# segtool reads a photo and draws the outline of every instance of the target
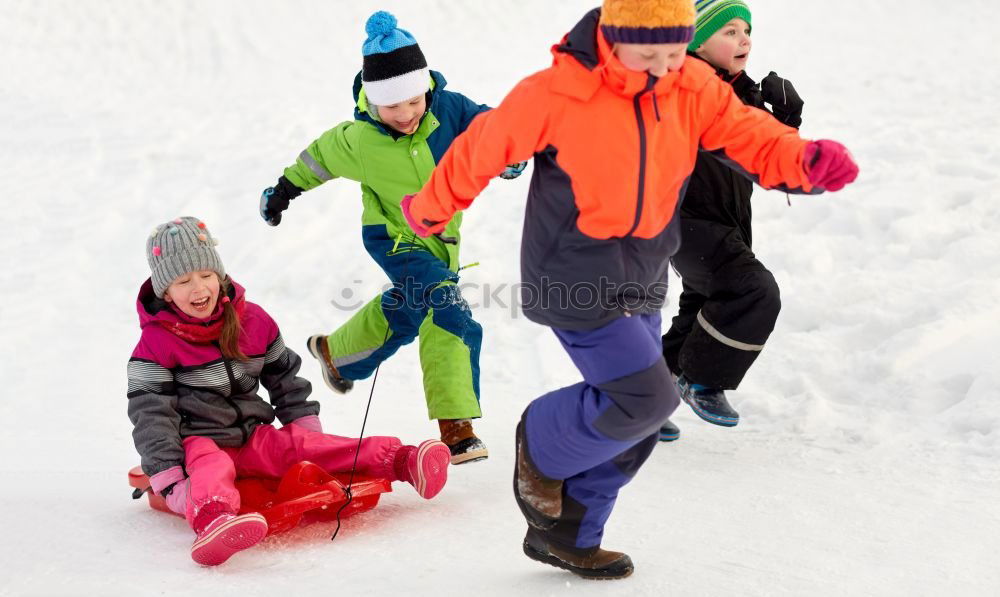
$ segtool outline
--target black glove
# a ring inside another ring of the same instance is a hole
[[[782,123],[797,128],[802,124],[801,115],[804,103],[790,82],[780,77],[773,70],[761,81],[761,91],[764,101],[771,105],[774,116]]]
[[[281,213],[289,207],[290,201],[302,193],[302,190],[297,187],[282,175],[275,186],[265,189],[260,198],[259,209],[261,216],[268,225],[275,226],[281,223]]]

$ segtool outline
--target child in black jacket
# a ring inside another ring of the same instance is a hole
[[[775,324],[780,308],[780,293],[774,277],[752,253],[751,202],[753,184],[712,157],[700,154],[681,208],[682,244],[671,261],[684,282],[678,312],[663,339],[664,359],[677,380],[681,396],[703,420],[722,426],[736,426],[740,417],[727,400],[723,390],[736,388],[762,349]],[[766,110],[769,103],[772,113],[780,122],[796,128],[800,125],[803,103],[789,82],[771,72],[759,86],[744,72],[751,48],[749,7],[740,0],[701,0],[697,3],[698,19],[695,37],[689,48],[689,53],[711,64],[745,104]],[[669,420],[661,430],[661,441],[677,439],[679,431]]]

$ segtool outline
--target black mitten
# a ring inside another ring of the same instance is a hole
[[[281,220],[281,213],[289,207],[290,201],[302,193],[300,189],[282,175],[275,186],[267,188],[261,195],[259,207],[260,213],[265,222],[272,226],[277,226]]]
[[[802,124],[801,115],[804,103],[790,82],[780,77],[773,70],[761,81],[761,91],[764,101],[771,105],[774,116],[782,123],[797,128]]]

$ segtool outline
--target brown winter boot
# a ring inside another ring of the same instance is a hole
[[[523,551],[531,559],[569,571],[585,579],[600,580],[620,579],[630,576],[634,570],[634,566],[629,556],[623,553],[605,550],[598,547],[585,550],[569,550],[560,548],[547,541],[542,533],[530,527],[523,542]]]
[[[475,435],[470,419],[438,419],[442,442],[448,446],[451,453],[451,464],[455,465],[482,460],[488,458],[488,451],[484,443]]]
[[[353,388],[353,381],[342,377],[333,363],[327,342],[327,336],[320,334],[310,337],[307,341],[307,348],[311,355],[319,361],[322,376],[327,386],[332,390],[341,394],[345,394]]]
[[[524,435],[524,424],[523,419],[518,425],[516,431],[516,464],[514,478],[514,490],[516,500],[530,526],[543,530],[551,529],[562,515],[562,497],[563,481],[546,478],[534,465],[527,450]]]

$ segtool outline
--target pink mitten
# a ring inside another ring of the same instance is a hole
[[[857,178],[859,169],[848,149],[843,145],[835,141],[827,140],[821,140],[808,143],[804,156],[808,178],[813,185],[829,191],[839,191]]]
[[[173,511],[182,515],[185,514],[188,485],[185,475],[181,466],[174,466],[150,477],[150,483],[153,490],[156,495],[162,495],[163,490],[172,485],[174,485],[170,493],[165,497],[168,507]]]
[[[182,515],[186,514],[187,499],[189,483],[186,478],[173,486],[173,488],[165,498],[167,504],[171,511]]]
[[[444,231],[448,221],[438,222],[431,222],[425,219],[421,219],[412,213],[412,201],[416,195],[405,195],[401,201],[400,206],[407,223],[410,227],[418,236],[426,238],[434,234],[439,234]]]
[[[322,433],[323,431],[321,421],[317,415],[309,415],[307,416],[301,417],[291,422],[311,432]]]

